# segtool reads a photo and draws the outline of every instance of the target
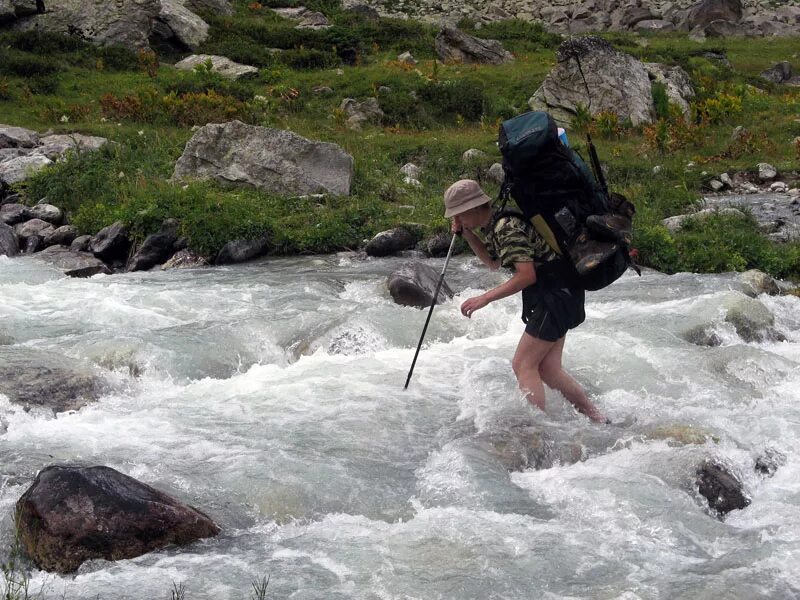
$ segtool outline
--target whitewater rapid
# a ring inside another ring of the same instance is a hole
[[[509,362],[523,329],[516,297],[493,303],[466,320],[457,309],[463,300],[500,281],[466,257],[452,262],[449,280],[459,294],[436,310],[409,389],[402,388],[427,311],[394,305],[384,283],[401,259],[368,259],[345,255],[266,260],[239,266],[70,279],[30,258],[0,259],[0,348],[57,354],[90,366],[108,385],[99,399],[74,413],[26,412],[0,393],[0,548],[10,545],[13,506],[42,467],[61,462],[108,465],[206,511],[223,529],[219,537],[118,562],[91,561],[70,577],[32,571],[32,590],[43,586],[46,598],[146,600],[169,597],[173,582],[185,582],[187,599],[249,599],[253,580],[269,575],[269,598],[328,599],[735,598],[800,598],[800,298],[759,296],[785,341],[744,342],[725,318],[725,303],[742,296],[738,275],[628,275],[606,290],[588,295],[587,322],[568,336],[564,362],[595,400],[621,427],[598,426],[575,414],[558,394],[548,391],[546,415],[528,407],[518,392]],[[708,456],[725,462],[742,480],[753,504],[720,520],[712,514],[693,486],[695,467]],[[533,428],[540,442],[537,465],[510,473],[491,450],[522,427]],[[771,479],[755,473],[752,463],[768,447],[787,457]],[[714,333],[722,344],[712,348],[689,343],[685,332],[698,325]],[[662,430],[696,433],[691,444],[679,443]]]

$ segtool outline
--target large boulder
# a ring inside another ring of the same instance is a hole
[[[17,346],[10,347],[0,346],[0,392],[8,397],[11,402],[22,406],[25,410],[36,409],[43,409],[58,413],[77,409],[97,399],[105,389],[105,383],[95,375],[91,368],[84,364],[58,355],[45,353]]]
[[[726,312],[725,320],[733,326],[740,338],[746,342],[761,342],[767,340],[773,340],[778,341],[786,338],[774,329],[775,319],[771,311],[760,301],[742,294],[731,294],[723,299],[722,306]]]
[[[44,239],[44,245],[47,247],[59,245],[69,247],[79,234],[78,230],[75,226],[69,225],[64,225],[56,229]]]
[[[303,195],[322,193],[337,195],[349,195],[354,166],[353,157],[336,144],[311,141],[290,131],[247,125],[237,120],[222,124],[210,124],[199,129],[189,141],[174,170],[173,179],[178,180],[190,178],[212,178],[223,183],[248,186],[273,193]]]
[[[783,61],[764,71],[759,75],[764,79],[773,83],[778,84],[788,81],[792,78],[793,74],[792,64],[787,61]]]
[[[201,18],[184,5],[183,0],[161,0],[161,11],[157,20],[166,27],[164,29],[158,28],[154,30],[158,33],[164,32],[163,38],[167,41],[174,39],[182,45],[191,49],[196,49],[208,38],[209,25]]]
[[[389,291],[395,303],[406,306],[412,306],[420,308],[428,308],[432,303],[438,282],[441,275],[432,266],[419,262],[410,262],[402,265],[390,274],[387,282]],[[441,304],[455,295],[445,280],[440,290],[437,299],[437,304]]]
[[[0,124],[0,148],[33,148],[39,144],[39,135],[34,131],[19,127]]]
[[[35,255],[36,260],[42,260],[62,270],[64,274],[70,277],[83,278],[89,277],[99,274],[111,274],[112,272],[104,262],[91,254],[86,252],[78,251],[59,245],[53,245],[43,250]]]
[[[255,239],[241,239],[231,241],[225,244],[218,254],[215,260],[215,265],[221,265],[241,263],[263,256],[269,251],[270,245],[269,237],[265,235]]]
[[[690,117],[690,102],[695,98],[696,93],[690,77],[686,71],[678,66],[669,66],[657,63],[643,63],[651,79],[665,86],[667,96],[670,102],[678,106],[686,117]]]
[[[201,54],[199,55],[192,55],[178,62],[174,65],[178,70],[193,71],[200,65],[210,66],[211,71],[217,73],[223,77],[234,80],[249,75],[256,75],[259,68],[251,66],[237,63],[223,56]]]
[[[34,252],[43,246],[44,239],[53,233],[55,229],[52,224],[42,220],[34,218],[23,223],[20,223],[15,226],[15,231],[21,246],[27,252]]]
[[[94,256],[107,263],[123,261],[127,261],[128,253],[130,249],[131,243],[129,239],[127,229],[122,222],[118,221],[100,230],[91,240],[88,247]]]
[[[43,155],[52,160],[56,160],[69,152],[95,151],[99,149],[109,141],[105,138],[96,136],[88,136],[75,133],[70,134],[56,134],[44,136],[40,139],[40,143],[35,149],[33,153]]]
[[[365,248],[367,255],[375,257],[381,257],[390,256],[402,251],[411,249],[415,246],[417,239],[409,230],[403,227],[400,227],[378,233],[373,239],[369,241]]]
[[[0,222],[0,256],[4,256],[13,257],[19,254],[19,247],[16,233],[12,227],[4,223]]]
[[[147,237],[132,258],[128,266],[128,271],[135,271],[146,270],[163,263],[172,256],[174,249],[173,247],[178,237],[179,222],[173,219],[169,219],[163,223],[160,231]]]
[[[441,60],[446,62],[490,64],[499,65],[515,60],[513,55],[505,49],[499,41],[482,39],[466,34],[453,25],[447,23],[441,29],[435,40],[436,53]]]
[[[529,101],[532,109],[549,111],[555,118],[570,122],[580,107],[590,108],[593,115],[603,112],[613,112],[623,121],[629,119],[634,126],[653,121],[654,115],[651,81],[643,63],[632,56],[618,51],[608,42],[595,36],[570,39],[561,44],[557,53],[558,63]]]
[[[742,4],[741,0],[700,0],[689,9],[686,21],[686,28],[693,29],[696,27],[705,27],[716,21],[725,21],[733,23],[738,23],[742,17]]]
[[[22,182],[32,174],[53,163],[45,156],[37,154],[32,154],[23,156],[0,162],[0,182],[7,185],[11,185]]]
[[[231,15],[234,13],[234,9],[230,0],[185,0],[185,5],[194,12],[210,12],[214,14]]]
[[[710,508],[719,514],[724,515],[734,510],[746,508],[751,502],[744,490],[741,481],[725,466],[713,460],[707,460],[698,467],[696,483],[699,494],[707,500]]]
[[[30,211],[30,208],[22,204],[16,203],[12,203],[10,204],[5,204],[0,207],[0,222],[9,225],[15,225],[34,218]]]
[[[148,48],[148,39],[155,19],[161,11],[161,0],[116,0],[112,2],[105,0],[45,0],[47,9],[45,13],[19,21],[18,26],[24,29],[35,29],[73,35],[100,45],[120,44],[132,48]]]
[[[43,469],[16,504],[15,517],[20,545],[40,569],[62,573],[74,572],[85,560],[96,559],[116,560],[132,558],[169,545],[185,545],[200,539],[217,535],[220,529],[207,515],[149,486],[108,467],[100,466],[86,467],[63,465],[54,465]]]
[[[63,223],[64,219],[64,214],[62,210],[55,206],[44,202],[42,202],[32,207],[31,207],[29,211],[33,219],[39,219],[47,222],[57,227]]]

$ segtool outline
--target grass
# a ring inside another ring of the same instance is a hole
[[[325,13],[335,26],[325,31],[301,31],[266,7],[294,2],[237,2],[234,16],[206,15],[212,33],[200,51],[223,54],[260,67],[258,76],[232,83],[204,70],[177,72],[166,64],[183,56],[136,54],[121,48],[99,49],[71,38],[31,33],[0,32],[0,108],[5,123],[37,129],[102,135],[118,142],[95,154],[76,155],[30,179],[24,189],[31,203],[43,197],[65,208],[80,231],[90,233],[121,218],[139,239],[158,229],[164,217],[178,217],[193,249],[212,257],[227,240],[269,233],[274,254],[318,253],[357,247],[376,232],[403,222],[419,223],[428,234],[446,230],[441,208],[441,193],[455,178],[478,177],[500,156],[495,143],[498,123],[527,109],[527,101],[555,63],[558,38],[534,25],[518,21],[490,24],[475,33],[501,40],[518,60],[503,66],[442,65],[434,60],[435,27],[418,22],[387,19],[368,21],[324,0],[304,4]],[[794,53],[794,40],[776,38],[715,40],[713,48],[700,46],[677,34],[641,37],[615,33],[606,35],[617,47],[644,60],[680,65],[690,73],[698,92],[691,120],[680,120],[656,85],[660,121],[651,127],[633,128],[605,116],[585,124],[593,133],[612,188],[627,194],[638,207],[634,239],[643,264],[669,272],[677,270],[710,271],[756,268],[784,277],[800,278],[797,245],[776,246],[764,240],[751,220],[720,219],[698,231],[689,228],[673,235],[659,224],[663,218],[692,210],[711,174],[754,169],[758,162],[772,162],[782,173],[797,169],[800,151],[791,141],[800,134],[800,90],[759,82],[758,73]],[[288,129],[310,138],[337,143],[354,156],[356,168],[352,194],[349,198],[287,199],[248,189],[228,189],[203,181],[179,187],[168,180],[194,126],[233,118],[258,125]],[[347,131],[339,105],[344,98],[377,97],[386,116],[382,123],[359,132]],[[406,186],[398,169],[408,161],[423,167],[420,188]],[[472,147],[487,151],[487,159],[479,164],[461,165],[461,153]],[[731,131],[741,123],[752,133],[741,142],[731,143]],[[398,63],[396,55],[409,49],[420,62],[415,67]],[[581,149],[582,132],[570,131],[570,141]],[[731,68],[706,52],[727,54]],[[331,87],[330,95],[314,94],[317,86]]]

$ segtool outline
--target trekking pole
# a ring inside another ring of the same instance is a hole
[[[446,270],[448,266],[455,244],[456,238],[461,233],[453,235],[446,259],[437,285],[429,311],[416,351],[404,388],[405,391],[408,388],[421,347],[430,321],[433,313],[434,307],[437,302],[440,290],[444,280]]]

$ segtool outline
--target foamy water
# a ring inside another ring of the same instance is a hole
[[[306,599],[755,598],[800,598],[800,460],[800,299],[760,297],[786,342],[744,343],[725,319],[725,303],[742,294],[735,276],[660,275],[628,276],[607,290],[589,295],[587,322],[568,337],[565,362],[604,411],[628,427],[600,427],[573,413],[558,394],[548,392],[547,414],[533,411],[521,399],[509,364],[523,327],[515,297],[490,305],[467,321],[458,310],[460,302],[496,281],[467,259],[456,259],[449,278],[460,295],[437,308],[409,390],[402,388],[427,311],[393,305],[384,284],[397,259],[362,261],[350,254],[330,257],[272,260],[234,267],[68,279],[30,259],[0,259],[0,338],[17,348],[58,354],[89,364],[110,386],[101,399],[71,414],[27,413],[0,395],[0,509],[3,546],[8,546],[13,506],[41,468],[59,461],[109,465],[207,512],[223,528],[219,537],[118,562],[92,561],[66,578],[33,570],[33,589],[43,585],[47,598],[167,599],[173,582],[185,582],[187,599],[249,599],[251,581],[269,574],[269,597]],[[693,488],[694,468],[709,455],[723,461],[742,478],[753,504],[721,521],[711,516]],[[510,473],[486,446],[513,433],[530,425],[542,441],[541,468]],[[755,474],[753,460],[767,447],[781,451],[788,460],[771,479]],[[719,347],[699,347],[684,340],[686,330],[704,326],[722,341]],[[698,432],[707,442],[685,446],[652,432],[659,428]]]

